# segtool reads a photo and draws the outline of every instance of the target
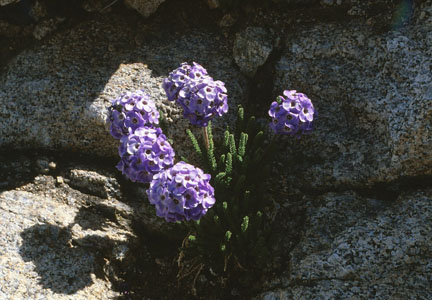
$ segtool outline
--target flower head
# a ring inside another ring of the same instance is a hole
[[[159,123],[159,113],[156,108],[155,104],[150,98],[148,94],[141,90],[138,90],[134,92],[127,92],[118,98],[112,101],[112,105],[110,108],[110,132],[113,137],[119,139],[134,132],[138,128],[145,126],[156,125]]]
[[[121,138],[121,144],[119,148],[119,154],[121,159],[116,168],[134,182],[149,183],[152,179],[154,174],[172,166],[174,162],[175,153],[161,129],[151,127],[143,126],[136,129],[133,133]]]
[[[221,116],[228,111],[227,94],[227,89],[222,81],[215,81],[210,77],[205,69],[200,65],[194,62],[192,66],[186,63],[182,63],[180,67],[171,72],[168,77],[164,80],[163,87],[167,95],[168,100],[172,101],[175,100],[179,105],[183,107],[184,111],[183,115],[194,125],[202,127],[207,126],[209,121],[215,116]]]
[[[279,95],[279,102],[272,102],[268,113],[272,120],[270,126],[276,134],[292,135],[299,136],[313,130],[312,124],[315,111],[311,101],[304,93],[298,93],[294,90],[285,90],[283,94],[285,97]]]
[[[150,203],[156,206],[156,213],[159,217],[163,217],[169,222],[196,220],[200,219],[215,203],[214,190],[210,183],[210,175],[205,173],[200,169],[181,161],[170,168],[162,171],[154,176],[147,191]]]

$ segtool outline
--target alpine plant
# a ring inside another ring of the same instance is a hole
[[[201,127],[206,127],[211,119],[216,116],[221,116],[228,111],[227,94],[227,90],[224,83],[209,76],[206,70],[199,64],[193,62],[193,64],[182,63],[180,67],[172,71],[163,83],[163,87],[166,93],[168,100],[177,102],[183,109],[183,116],[189,120],[194,125]]]
[[[147,192],[150,203],[155,205],[157,216],[162,217],[169,222],[199,220],[215,203],[214,190],[210,183],[210,175],[205,173],[200,169],[181,161],[170,168],[157,173],[154,177]]]
[[[122,137],[132,133],[138,128],[145,126],[155,126],[159,124],[159,113],[156,108],[155,103],[151,100],[149,95],[142,90],[138,90],[134,92],[126,92],[118,98],[112,101],[112,105],[110,108],[110,132],[113,137],[120,140]]]
[[[192,274],[194,270],[202,270],[187,262],[194,262],[194,256],[198,255],[201,261],[212,266],[212,270],[226,271],[229,262],[234,270],[248,266],[252,268],[259,268],[271,254],[268,245],[271,228],[263,211],[267,205],[263,178],[270,178],[271,161],[276,150],[276,137],[270,140],[266,139],[265,131],[253,115],[246,121],[243,108],[239,107],[237,121],[234,131],[226,130],[222,143],[215,146],[211,128],[211,121],[214,117],[224,115],[228,110],[227,89],[222,81],[214,80],[202,66],[194,62],[192,64],[184,63],[170,73],[162,84],[169,101],[174,101],[183,108],[183,116],[194,125],[203,128],[203,138],[199,141],[189,129],[187,132],[196,152],[201,158],[204,170],[182,161],[175,163],[175,153],[167,138],[158,126],[160,116],[155,104],[143,90],[127,92],[113,101],[110,109],[110,134],[121,142],[118,151],[120,158],[117,167],[130,181],[149,184],[146,192],[150,203],[155,207],[156,215],[170,222],[197,221],[185,223],[189,233],[182,246],[178,262],[181,267],[179,273]],[[295,90],[285,90],[270,106],[268,113],[271,118],[270,128],[277,134],[299,137],[312,131],[312,126],[316,113],[312,102],[306,95]],[[216,204],[215,191],[210,182],[215,186],[219,201]]]
[[[121,171],[125,176],[133,182],[147,183],[151,182],[153,175],[167,168],[171,167],[174,163],[175,152],[160,128],[156,128],[144,126],[138,128],[132,133],[121,138],[119,149],[120,161],[117,165],[117,169]]]
[[[277,101],[272,102],[268,114],[272,119],[270,126],[276,134],[299,136],[303,134],[308,133],[313,130],[312,123],[315,111],[314,107],[310,99],[305,94],[296,92],[296,90],[285,90],[282,94],[286,97],[280,96],[278,97]]]

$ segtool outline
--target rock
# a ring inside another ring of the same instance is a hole
[[[432,136],[430,132],[432,116],[432,76],[430,70],[432,63],[432,22],[418,19],[418,12],[413,18],[412,25],[393,31],[375,31],[369,26],[357,21],[351,21],[345,24],[316,23],[312,25],[298,25],[287,38],[285,51],[276,66],[275,96],[287,89],[295,89],[308,95],[312,100],[318,113],[313,134],[299,140],[285,139],[283,157],[290,158],[285,167],[291,171],[287,176],[296,182],[303,182],[304,186],[320,189],[345,185],[358,186],[372,185],[377,182],[388,182],[404,176],[432,175]],[[419,11],[430,8],[430,4],[425,5]]]
[[[330,6],[337,5],[342,5],[343,1],[344,0],[321,0],[320,3],[322,5],[326,5]]]
[[[319,0],[275,0],[273,1],[284,3],[291,6],[299,6],[312,5],[319,2]]]
[[[81,6],[85,11],[90,12],[107,13],[111,11],[112,5],[114,5],[113,1],[105,0],[85,0],[81,2]]]
[[[233,50],[233,58],[243,74],[249,77],[253,77],[260,66],[264,65],[273,48],[273,41],[266,29],[259,27],[248,27],[243,31],[236,34]]]
[[[49,173],[50,169],[49,165],[50,161],[45,158],[41,158],[41,159],[36,160],[36,164],[39,170],[42,174],[46,174]]]
[[[62,155],[58,157],[30,157],[20,154],[12,153],[8,156],[0,155],[0,287],[0,299],[67,299],[113,299],[119,295],[118,290],[124,291],[125,273],[136,269],[136,261],[138,256],[149,261],[153,260],[145,244],[141,243],[143,236],[136,236],[135,232],[147,232],[167,234],[177,239],[187,234],[156,216],[154,210],[143,195],[146,191],[138,184],[124,183],[125,195],[121,195],[119,185],[110,173],[101,167],[75,161],[72,156],[65,162]],[[55,174],[39,175],[48,169],[53,170],[55,164]],[[67,174],[66,179],[56,174]],[[105,197],[92,196],[98,193]]]
[[[182,117],[181,109],[174,103],[168,102],[161,85],[164,78],[184,61],[201,63],[215,79],[224,81],[228,89],[230,113],[226,116],[215,121],[215,136],[221,135],[227,123],[232,122],[235,111],[236,103],[242,103],[244,80],[240,73],[232,67],[228,49],[221,37],[205,31],[190,31],[186,33],[168,32],[159,37],[152,34],[153,30],[142,31],[129,25],[123,20],[103,15],[100,21],[83,22],[72,29],[56,35],[41,45],[23,52],[10,62],[0,77],[0,147],[8,146],[14,149],[32,149],[36,148],[75,151],[95,155],[117,157],[118,142],[110,136],[107,125],[108,113],[107,109],[113,99],[125,92],[145,88],[166,118],[168,126],[165,134],[174,140],[174,149],[178,155],[186,155],[191,148],[184,130],[190,126]],[[143,35],[144,44],[137,46],[133,40],[138,33]]]
[[[53,19],[50,19],[44,20],[37,24],[34,28],[33,33],[32,33],[34,38],[38,40],[41,40],[51,33],[52,33],[57,30],[58,26],[65,19],[61,18],[57,18]]]
[[[17,159],[11,159],[7,156],[0,152],[0,190],[10,187],[23,185],[34,178],[35,174],[39,174],[45,170],[49,172],[48,168],[44,168],[49,166],[47,164],[45,167],[45,161],[41,164],[35,163],[27,157],[22,155],[18,155]]]
[[[330,299],[345,298],[368,299],[372,298],[389,299],[432,298],[430,282],[432,278],[432,224],[430,220],[432,212],[432,189],[425,189],[401,194],[395,203],[386,203],[360,197],[354,193],[329,193],[319,198],[317,202],[309,202],[306,223],[306,233],[292,252],[291,268],[285,273],[286,278],[281,280],[286,288],[262,294],[255,299],[312,299],[323,297]]]
[[[228,13],[224,15],[219,22],[219,26],[222,28],[230,27],[234,25],[237,21],[238,17],[238,15],[234,13]]]
[[[0,299],[8,299],[13,296],[23,299],[113,299],[119,295],[118,289],[124,292],[125,272],[135,272],[137,257],[152,261],[146,245],[141,243],[143,236],[136,236],[134,232],[150,232],[153,237],[162,235],[174,237],[176,242],[187,234],[180,227],[155,216],[154,208],[147,202],[144,186],[125,182],[123,187],[126,195],[122,195],[117,181],[108,171],[92,165],[82,164],[71,159],[66,164],[61,159],[55,158],[59,163],[55,170],[57,174],[67,174],[66,178],[62,176],[41,175],[33,172],[44,172],[47,166],[51,169],[53,165],[47,157],[29,158],[22,155],[14,155],[7,157],[0,156],[0,284]],[[9,176],[7,169],[15,176]],[[92,196],[98,194],[103,197]]]
[[[287,300],[292,299],[292,295],[290,291],[280,290],[276,291],[273,291],[264,293],[264,294],[259,296],[255,298],[256,300],[260,299],[265,300]]]
[[[19,2],[21,0],[0,0],[0,6],[4,6],[15,2]]]
[[[208,4],[209,8],[213,9],[218,8],[221,6],[220,0],[206,0],[207,4]]]
[[[97,172],[97,171],[82,169],[71,169],[68,176],[70,180],[68,184],[72,187],[81,191],[87,192],[93,195],[103,198],[121,198],[120,186],[113,174],[101,174],[101,171]]]
[[[59,176],[57,176],[56,178],[56,182],[59,186],[60,185],[64,183],[64,181],[63,177]]]
[[[19,26],[15,25],[13,25],[3,20],[0,20],[0,34],[5,37],[8,38],[13,38],[17,36],[21,33],[21,29]]]
[[[46,17],[47,17],[48,13],[46,5],[43,2],[39,1],[35,1],[29,13],[29,14],[33,19],[36,22]]]
[[[112,290],[110,282],[96,276],[96,270],[103,268],[101,255],[101,251],[111,251],[113,246],[117,244],[127,244],[128,232],[113,222],[107,222],[105,218],[97,213],[91,213],[83,217],[83,211],[77,206],[79,200],[74,201],[76,205],[67,204],[61,201],[64,195],[58,194],[59,197],[45,196],[32,192],[13,190],[0,193],[0,213],[1,217],[0,228],[0,284],[2,288],[0,292],[0,299],[8,299],[12,296],[21,299],[71,299],[111,299],[119,294]],[[90,221],[93,226],[86,226]]]
[[[145,17],[148,17],[155,12],[156,12],[157,8],[166,0],[125,0],[125,3],[136,10],[137,11],[142,15]]]

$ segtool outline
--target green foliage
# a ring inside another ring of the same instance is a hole
[[[209,146],[207,150],[207,154],[208,164],[210,168],[213,172],[216,171],[217,165],[216,159],[214,153],[214,144],[212,132],[211,124],[205,129],[207,133],[208,141]]]
[[[190,129],[187,129],[186,132],[191,141],[195,151],[199,156],[202,156],[202,153],[201,148],[198,142],[198,141],[195,136]]]
[[[246,120],[243,108],[239,106],[235,132],[227,129],[225,133],[219,147],[215,147],[210,122],[206,130],[208,138],[208,148],[205,147],[205,141],[200,143],[189,129],[187,133],[197,154],[202,158],[202,167],[204,171],[212,176],[211,182],[215,190],[216,203],[199,222],[192,222],[187,245],[183,247],[182,252],[189,257],[200,256],[202,263],[211,267],[213,271],[220,272],[260,269],[265,262],[265,258],[269,257],[268,246],[270,235],[269,222],[262,221],[265,217],[262,212],[267,205],[265,194],[265,187],[266,179],[270,178],[271,162],[275,143],[266,141],[264,134],[254,116]]]

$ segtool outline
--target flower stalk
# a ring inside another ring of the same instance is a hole
[[[208,136],[207,129],[206,127],[202,127],[202,132],[205,146],[207,151],[209,150],[209,138]]]

